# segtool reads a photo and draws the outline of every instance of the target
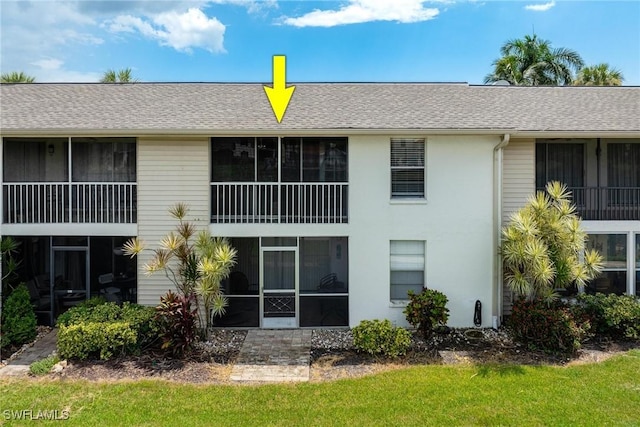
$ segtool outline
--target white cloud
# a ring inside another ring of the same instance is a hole
[[[284,17],[282,23],[298,27],[331,27],[341,25],[362,23],[374,21],[394,21],[402,23],[413,23],[433,19],[440,11],[436,8],[425,8],[422,0],[396,0],[392,2],[385,0],[349,0],[348,4],[337,10],[315,10],[299,17]]]
[[[213,0],[210,2],[217,4],[230,4],[239,6],[246,7],[249,13],[256,13],[269,8],[278,8],[277,0]]]
[[[554,0],[551,1],[543,4],[537,4],[527,5],[523,7],[527,10],[541,12],[547,11],[556,5]]]
[[[64,62],[62,60],[53,58],[46,58],[48,59],[43,59],[30,63],[33,65],[45,70],[55,70],[60,68]]]
[[[31,65],[35,66],[34,73],[38,82],[97,82],[101,77],[100,73],[90,72],[81,72],[65,69],[63,66],[65,61],[55,58],[45,58],[31,63]]]
[[[201,48],[213,53],[224,52],[223,41],[226,27],[214,17],[208,18],[200,9],[192,8],[183,13],[175,11],[164,12],[153,16],[146,20],[130,15],[120,15],[107,23],[107,28],[113,32],[139,33],[145,37],[157,40],[163,45],[171,47],[179,51],[191,52],[193,48]]]
[[[96,22],[94,18],[78,11],[77,4],[69,2],[2,2],[1,6],[0,23],[0,68],[2,72],[21,71],[34,76],[37,81],[70,81],[60,61],[72,56],[77,52],[93,49],[105,41],[95,34]],[[75,73],[76,77],[87,80],[88,76],[82,73]]]

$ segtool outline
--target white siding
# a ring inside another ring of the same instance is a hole
[[[503,222],[507,222],[512,214],[521,208],[526,202],[528,198],[535,190],[535,139],[527,139],[525,140],[514,140],[504,149],[503,158],[503,179],[502,186],[503,190],[502,203]]]
[[[522,139],[520,140],[512,140],[510,144],[504,149],[503,156],[503,173],[502,186],[503,190],[502,201],[502,213],[503,225],[507,224],[511,215],[517,211],[526,203],[529,196],[533,194],[535,190],[535,139]],[[511,291],[503,285],[503,314],[507,315],[511,313],[512,299]]]
[[[177,202],[187,203],[190,209],[188,219],[195,223],[200,230],[206,228],[209,223],[209,145],[208,138],[174,137],[143,137],[138,139],[138,235],[145,243],[148,249],[156,248],[159,240],[175,227],[176,222],[168,213],[168,208]],[[138,258],[138,302],[147,305],[157,305],[160,297],[168,290],[174,290],[173,286],[161,271],[149,276],[145,275],[141,268],[150,260],[150,251],[146,251]]]

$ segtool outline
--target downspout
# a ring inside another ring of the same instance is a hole
[[[494,283],[496,287],[495,298],[496,298],[495,305],[492,315],[492,328],[498,328],[502,319],[502,313],[503,309],[502,304],[503,294],[502,265],[502,261],[498,251],[501,238],[502,220],[502,198],[503,158],[503,149],[510,143],[510,133],[505,133],[499,143],[494,147],[493,154],[493,158],[494,200],[494,239],[493,243],[494,259]]]

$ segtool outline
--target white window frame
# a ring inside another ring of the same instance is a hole
[[[421,272],[421,290],[426,286],[426,241],[422,240],[391,240],[389,246],[390,250],[389,255],[389,290],[390,302],[404,304],[409,300],[408,295],[404,298],[393,298],[393,292],[394,285],[392,278],[394,272]],[[414,246],[414,249],[421,248],[419,252],[409,253],[407,246]],[[405,248],[401,248],[404,244]]]
[[[635,255],[633,251],[635,247],[635,241],[633,238],[635,234],[624,231],[612,231],[601,232],[603,231],[587,231],[588,236],[604,235],[605,236],[625,236],[626,245],[625,260],[625,266],[606,266],[607,260],[604,261],[605,265],[602,271],[603,273],[608,272],[626,272],[626,280],[624,294],[633,294],[633,285],[632,281],[635,281],[635,273],[636,271],[635,266],[631,268],[635,262]],[[591,281],[592,285],[597,278]]]
[[[390,138],[390,192],[391,198],[395,200],[422,199],[426,199],[426,142],[425,138]],[[394,171],[421,171],[423,175],[422,180],[422,192],[416,192],[394,193]],[[408,144],[421,144],[422,153],[421,160],[409,157],[412,154],[416,154],[418,149],[413,149],[412,153],[410,148],[404,153],[395,152],[400,148],[396,144]],[[394,146],[397,147],[394,151]]]

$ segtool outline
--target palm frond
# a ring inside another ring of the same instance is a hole
[[[122,247],[124,254],[132,258],[136,256],[141,253],[144,249],[144,244],[142,240],[136,237],[134,237],[125,242]]]

